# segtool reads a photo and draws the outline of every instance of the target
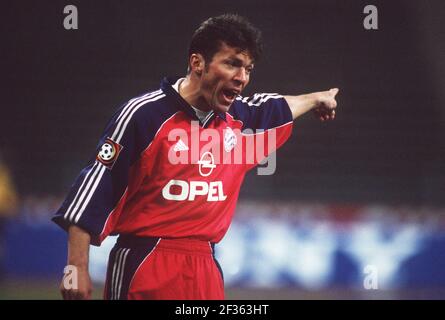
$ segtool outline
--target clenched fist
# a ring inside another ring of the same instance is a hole
[[[327,91],[320,92],[314,93],[315,101],[315,105],[313,109],[314,115],[322,121],[326,121],[335,119],[335,110],[337,106],[337,103],[335,98],[340,89],[334,88]]]

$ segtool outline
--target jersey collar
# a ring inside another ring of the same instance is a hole
[[[187,114],[192,118],[199,120],[196,115],[195,111],[193,109],[179,94],[172,86],[181,77],[165,77],[161,82],[161,88],[164,93],[168,96],[174,99],[178,108],[183,111]],[[212,113],[215,114],[219,117],[225,121],[227,121],[225,112],[215,111]],[[210,123],[210,121],[206,121],[206,123]]]

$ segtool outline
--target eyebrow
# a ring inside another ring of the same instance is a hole
[[[239,65],[243,65],[243,61],[237,57],[235,56],[231,56],[226,59],[229,60],[233,61]],[[250,63],[246,65],[246,67],[250,67],[252,68],[254,67],[254,63],[253,61],[251,62]]]

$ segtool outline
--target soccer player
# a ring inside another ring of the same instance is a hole
[[[246,98],[240,95],[249,82],[252,70],[262,51],[260,32],[243,17],[227,14],[205,20],[195,32],[190,43],[187,75],[182,78],[166,78],[162,80],[160,89],[132,99],[117,111],[106,128],[91,162],[80,174],[53,220],[68,232],[68,264],[77,268],[77,288],[61,283],[61,291],[64,299],[88,299],[91,295],[92,287],[88,271],[89,244],[98,245],[109,235],[120,235],[110,254],[104,295],[104,299],[224,299],[223,275],[214,255],[214,245],[222,239],[231,222],[241,185],[246,172],[283,144],[291,135],[293,120],[311,109],[321,121],[334,120],[337,89],[296,96],[284,96],[277,94],[257,94]]]

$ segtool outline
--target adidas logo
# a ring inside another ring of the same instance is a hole
[[[180,139],[175,145],[173,150],[176,152],[177,151],[185,151],[189,150],[188,146]]]

